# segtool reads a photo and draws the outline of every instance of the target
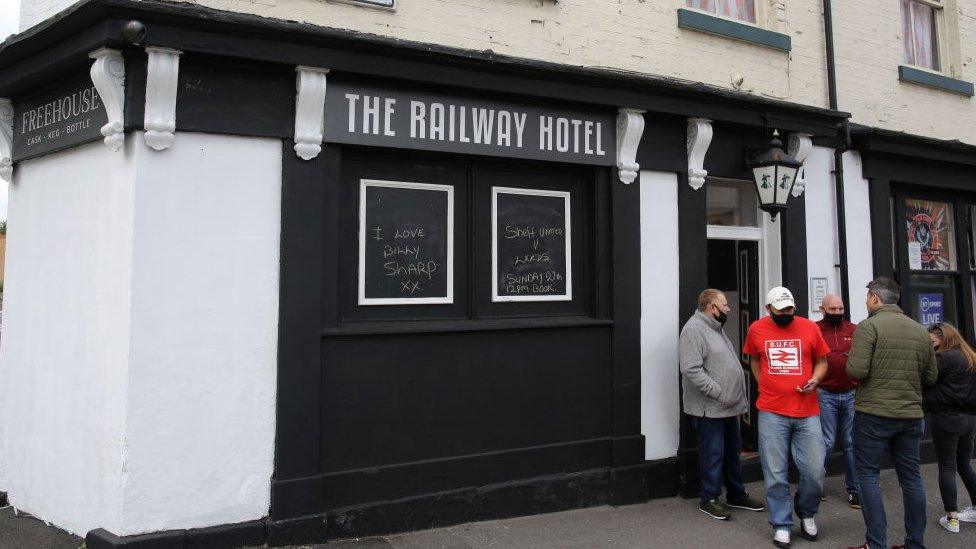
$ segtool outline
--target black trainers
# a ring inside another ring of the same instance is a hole
[[[861,505],[860,501],[859,494],[851,492],[852,493],[848,493],[848,503],[851,508],[856,509],[860,509]]]
[[[746,496],[739,499],[727,499],[727,506],[735,508],[753,511],[763,511],[765,508],[765,504],[759,500]]]
[[[731,514],[726,506],[715,499],[699,504],[699,510],[712,517],[719,520],[731,520]]]

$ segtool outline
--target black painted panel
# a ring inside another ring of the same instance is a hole
[[[326,196],[325,169],[329,155],[322,155],[310,161],[299,160],[291,151],[291,142],[283,141],[283,153],[280,315],[278,357],[277,422],[275,453],[275,476],[277,480],[310,476],[318,473],[319,417],[312,411],[319,410],[322,364],[320,352],[321,348],[323,265],[323,213]],[[315,512],[316,501],[306,501],[305,514]],[[292,506],[302,506],[293,502]]]
[[[478,333],[386,335],[381,337],[327,338],[323,344],[324,362],[322,416],[322,470],[330,472],[604,437],[609,434],[609,329],[601,327],[587,328]]]
[[[295,85],[296,79],[294,67],[203,55],[183,54],[180,59],[177,110],[177,126],[182,131],[194,131],[225,134],[292,138],[294,134]]]
[[[322,479],[327,510],[380,501],[397,499],[470,487],[479,487],[555,474],[571,473],[606,466],[609,449],[607,439],[595,439],[562,444],[556,444],[501,452],[474,454],[452,458],[365,469],[326,475]]]
[[[791,197],[789,203],[789,209],[778,216],[777,223],[781,223],[781,241],[783,268],[783,285],[792,291],[796,305],[796,314],[803,316],[809,316],[809,287],[807,275],[807,237],[806,228],[805,195],[798,197]],[[765,295],[769,288],[761,289],[761,296]],[[832,231],[834,227],[827,227]]]

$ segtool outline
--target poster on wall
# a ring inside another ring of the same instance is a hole
[[[954,245],[954,229],[952,205],[948,203],[913,199],[908,199],[906,205],[906,222],[909,264],[911,269],[918,270],[945,271],[955,270],[956,264]]]
[[[359,268],[358,305],[388,305],[443,304],[453,302],[453,262],[454,188],[448,185],[370,180],[365,179],[360,182],[359,220]]]
[[[810,310],[812,312],[819,311],[823,303],[824,298],[828,292],[828,279],[825,277],[811,277],[810,282],[811,301]]]
[[[944,321],[944,296],[940,293],[925,293],[918,296],[919,323],[924,326],[928,326]]]
[[[492,302],[544,301],[572,301],[570,192],[500,187],[492,187]]]

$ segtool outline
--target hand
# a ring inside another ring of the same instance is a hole
[[[797,386],[797,391],[801,393],[809,393],[813,391],[818,386],[818,382],[815,378],[811,378],[802,386]]]

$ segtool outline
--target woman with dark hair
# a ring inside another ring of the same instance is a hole
[[[976,511],[972,505],[958,511],[955,472],[959,473],[968,492],[972,504],[976,506],[976,474],[970,464],[974,449],[974,438],[976,434],[976,417],[972,399],[976,394],[976,352],[963,338],[957,329],[950,324],[943,322],[932,325],[928,330],[937,356],[939,374],[937,383],[924,394],[924,409],[931,414],[932,433],[939,466],[939,486],[946,513],[938,522],[949,532],[959,533],[959,522],[976,522]]]

